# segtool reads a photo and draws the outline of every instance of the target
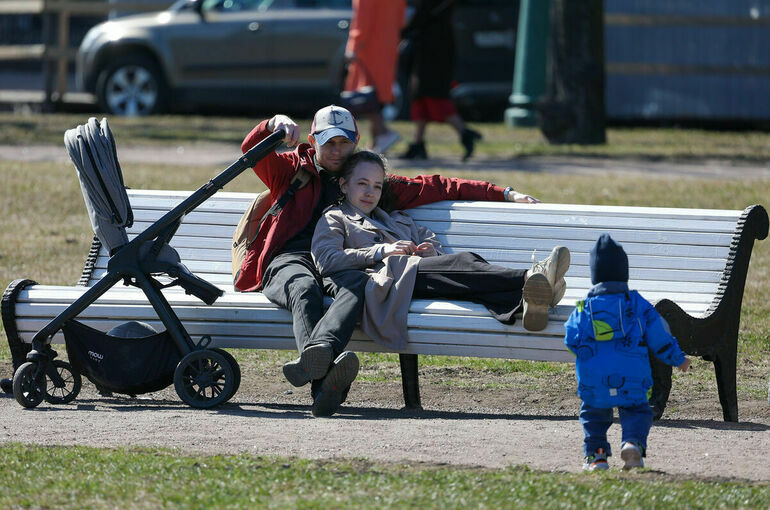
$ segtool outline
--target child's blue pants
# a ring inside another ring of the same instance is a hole
[[[611,456],[611,448],[606,435],[607,431],[612,424],[613,414],[613,408],[595,408],[583,402],[581,408],[579,417],[584,431],[584,450],[586,457],[592,454],[599,448],[604,448],[607,454]],[[653,414],[648,402],[641,405],[618,407],[620,422],[622,429],[622,442],[632,442],[642,447],[642,451],[646,451],[647,439],[653,419]]]

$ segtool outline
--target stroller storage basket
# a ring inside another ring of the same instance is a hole
[[[139,338],[124,338],[112,336],[83,324],[75,320],[69,320],[63,325],[62,330],[65,337],[67,353],[72,366],[101,390],[133,395],[157,391],[167,387],[173,382],[174,372],[181,358],[179,350],[167,331]]]

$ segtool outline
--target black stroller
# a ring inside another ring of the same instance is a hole
[[[35,408],[44,400],[53,403],[68,403],[78,396],[81,386],[81,373],[91,380],[101,392],[136,394],[158,391],[173,383],[181,400],[195,408],[209,408],[225,402],[234,395],[240,382],[240,370],[234,357],[223,349],[209,348],[211,337],[204,337],[197,343],[193,341],[161,292],[163,288],[178,286],[211,306],[223,293],[219,288],[191,273],[181,262],[178,253],[168,244],[185,216],[245,170],[252,167],[283,141],[284,131],[276,131],[130,241],[125,229],[133,223],[133,215],[125,189],[113,138],[106,119],[100,123],[92,117],[87,124],[65,132],[65,145],[76,168],[94,232],[110,255],[106,274],[78,299],[34,335],[26,361],[13,374],[13,395],[23,407]],[[142,289],[166,330],[158,333],[142,323],[126,323],[105,334],[76,321],[75,317],[120,281]],[[51,339],[61,329],[63,333],[70,363],[53,359],[58,355],[51,347]],[[165,285],[157,277],[171,278]]]

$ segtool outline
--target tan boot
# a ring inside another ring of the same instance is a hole
[[[561,246],[556,246],[548,257],[540,261],[535,261],[535,251],[532,255],[533,263],[530,274],[541,273],[545,275],[553,290],[553,299],[549,304],[554,307],[563,297],[566,291],[566,281],[563,279],[570,265],[570,253],[567,247]]]
[[[533,273],[526,281],[522,289],[523,311],[523,327],[530,331],[541,331],[547,326],[548,320],[548,307],[553,298],[553,291],[550,284],[544,274],[540,273]]]

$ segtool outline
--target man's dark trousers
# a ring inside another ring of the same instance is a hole
[[[279,254],[269,263],[263,279],[264,285],[263,294],[272,302],[290,311],[293,319],[293,330],[298,350],[300,354],[308,345],[327,343],[332,346],[335,358],[344,351],[362,314],[364,303],[364,291],[369,276],[361,270],[346,270],[322,279],[313,262],[310,252],[300,251]],[[333,297],[334,301],[327,311],[323,313],[323,291]]]

